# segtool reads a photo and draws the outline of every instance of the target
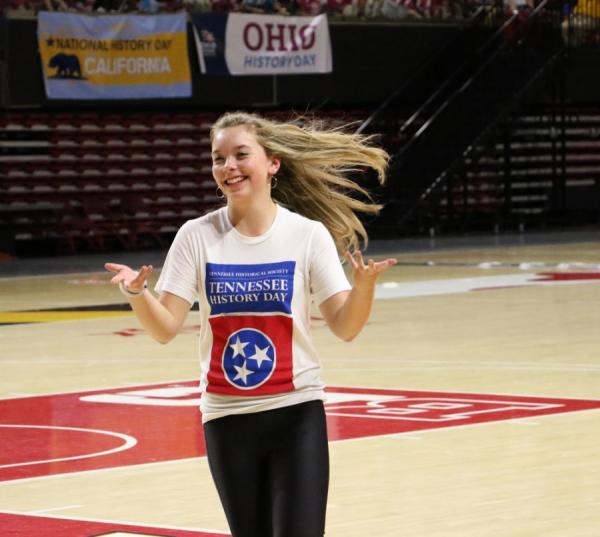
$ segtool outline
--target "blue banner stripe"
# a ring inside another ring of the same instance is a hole
[[[99,86],[82,81],[78,81],[76,85],[65,85],[64,81],[60,80],[47,79],[46,82],[47,97],[57,99],[84,99],[91,100],[107,98],[107,93],[110,92],[111,98],[129,99],[134,98],[181,98],[190,97],[192,93],[190,83],[173,84],[168,86],[164,85],[154,85],[150,84],[122,86]]]

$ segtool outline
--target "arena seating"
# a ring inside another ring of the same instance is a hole
[[[479,157],[467,160],[464,166],[453,178],[449,195],[443,196],[437,208],[437,213],[440,218],[462,217],[469,226],[478,218],[488,224],[503,226],[509,222],[520,227],[527,225],[545,225],[555,212],[567,207],[570,213],[600,211],[600,109],[571,107],[564,118],[564,131],[555,110],[543,110],[521,115],[506,124],[499,132],[504,132],[503,139],[498,136],[491,143],[476,149],[475,154]],[[562,180],[563,166],[566,179]]]
[[[119,245],[129,249],[151,245],[165,247],[165,236],[173,233],[184,220],[201,215],[218,203],[212,178],[208,132],[216,114],[18,113],[11,112],[0,118],[2,153],[0,164],[0,201],[2,208],[2,227],[12,227],[17,241],[36,239],[54,239],[68,251],[95,250]]]
[[[218,113],[111,113],[93,112],[53,113],[8,112],[0,117],[0,231],[12,234],[18,244],[50,242],[57,251],[71,253],[119,248],[128,250],[150,247],[166,247],[177,229],[186,220],[197,217],[220,204],[212,177],[209,130]],[[322,115],[335,126],[364,117],[364,113],[336,111]],[[274,111],[270,115],[278,119],[289,119],[291,113]]]

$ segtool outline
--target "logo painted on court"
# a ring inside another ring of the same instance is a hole
[[[205,456],[206,450],[202,433],[199,407],[200,395],[197,381],[172,383],[106,390],[0,400],[0,481],[45,476],[105,468],[112,468]],[[326,391],[325,407],[330,441],[405,434],[444,428],[526,418],[534,418],[587,410],[600,410],[600,400],[573,399],[508,395],[416,391],[368,388],[329,387]],[[246,344],[244,329],[231,339],[237,352],[246,351],[247,363],[254,364],[250,356],[255,354],[254,343]],[[259,353],[258,360],[264,368],[268,361]],[[258,349],[264,349],[262,339],[256,338]],[[156,441],[177,438],[176,442]]]
[[[252,389],[264,384],[271,376],[276,366],[276,349],[270,338],[260,330],[250,329],[242,329],[231,334],[224,348],[222,362],[223,370],[228,381],[239,389]]]

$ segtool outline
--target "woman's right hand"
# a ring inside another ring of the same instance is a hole
[[[130,266],[113,263],[105,263],[105,269],[115,274],[111,280],[111,284],[117,285],[122,284],[129,292],[136,293],[143,291],[147,279],[153,270],[152,265],[143,265],[137,272],[129,267]]]

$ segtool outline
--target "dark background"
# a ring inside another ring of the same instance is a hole
[[[120,103],[112,101],[78,103],[79,108],[106,106],[140,106],[225,107],[292,106],[302,108],[316,108],[326,105],[361,106],[377,104],[407,80],[427,61],[447,44],[461,29],[457,24],[340,23],[330,22],[334,73],[321,75],[269,76],[203,76],[199,71],[191,25],[188,26],[190,55],[193,83],[193,97],[189,99],[129,101]],[[72,106],[72,102],[45,100],[36,35],[37,20],[33,19],[5,19],[0,22],[1,28],[2,88],[0,94],[0,105],[6,108],[39,108]],[[586,51],[571,52],[567,66],[567,97],[570,102],[591,103],[600,102],[600,67],[597,53]]]

